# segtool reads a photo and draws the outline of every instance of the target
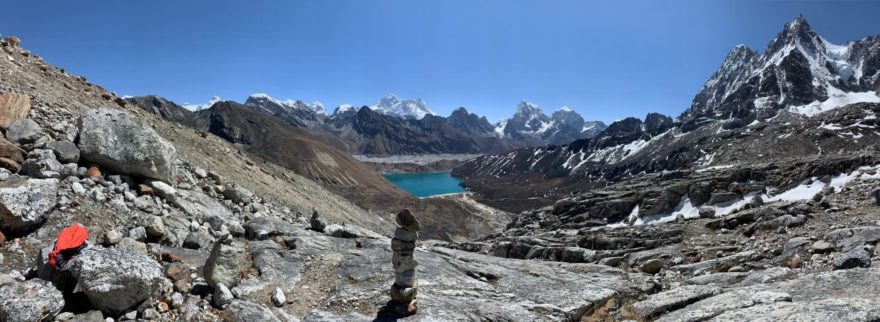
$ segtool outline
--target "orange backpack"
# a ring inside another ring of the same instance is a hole
[[[48,257],[48,263],[52,268],[56,267],[57,262],[56,257],[62,252],[79,249],[84,246],[84,244],[88,238],[88,233],[84,227],[78,224],[74,224],[61,231],[55,243],[54,248]]]

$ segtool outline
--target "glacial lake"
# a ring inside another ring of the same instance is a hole
[[[425,197],[443,194],[460,193],[467,192],[459,184],[459,180],[453,177],[447,172],[436,172],[432,173],[387,173],[383,176],[395,185],[404,190],[417,197]]]

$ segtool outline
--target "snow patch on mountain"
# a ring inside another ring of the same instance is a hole
[[[217,96],[213,96],[208,102],[201,104],[195,104],[185,103],[181,106],[184,108],[191,111],[198,111],[210,108],[210,107],[219,102],[223,101],[222,97]]]
[[[494,130],[495,134],[500,138],[504,136],[504,131],[509,120],[505,119],[497,123]]]
[[[296,109],[303,109],[310,110],[318,114],[326,115],[326,111],[322,103],[318,101],[316,101],[310,104],[305,102],[301,100],[291,100],[293,99],[279,100],[274,98],[265,93],[257,93],[250,95],[250,99],[251,98],[259,100],[266,100],[268,101],[284,107]]]
[[[370,107],[370,108],[382,114],[394,116],[406,119],[421,119],[428,115],[436,115],[436,113],[431,110],[423,100],[419,99],[406,99],[400,100],[393,94],[389,94]]]
[[[880,102],[880,98],[873,92],[845,92],[833,87],[829,87],[828,92],[829,98],[824,101],[815,101],[805,105],[795,106],[790,107],[789,111],[810,117],[820,113],[850,104],[862,102],[870,102],[875,103]]]
[[[334,109],[333,115],[338,115],[336,114],[344,113],[350,111],[354,111],[357,109],[351,104],[341,104]]]
[[[590,123],[585,123],[581,130],[582,133],[596,129],[600,125],[596,122],[588,122]]]

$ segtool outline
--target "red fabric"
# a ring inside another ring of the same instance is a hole
[[[77,224],[74,224],[61,231],[55,243],[53,251],[49,254],[48,263],[53,268],[56,264],[56,258],[57,254],[65,250],[79,248],[88,238],[88,233],[85,228]]]

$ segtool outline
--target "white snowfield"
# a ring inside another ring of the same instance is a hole
[[[827,183],[814,177],[806,182],[780,193],[775,193],[774,188],[768,188],[767,192],[761,193],[757,192],[744,195],[743,198],[729,202],[708,206],[714,208],[716,217],[722,217],[728,215],[733,211],[751,202],[754,198],[759,197],[767,203],[772,202],[789,202],[809,200],[828,187],[833,188],[835,193],[840,192],[842,188],[856,181],[875,179],[880,179],[880,165],[874,166],[863,166],[849,173],[842,173],[834,177]],[[634,207],[627,220],[619,223],[609,224],[608,227],[622,227],[627,226],[626,222],[633,222],[633,225],[656,224],[674,221],[680,216],[687,219],[699,217],[699,207],[694,206],[686,195],[680,201],[673,212],[640,218],[638,206]],[[724,169],[719,166],[713,169]]]
[[[215,104],[223,100],[221,97],[217,96],[213,96],[208,102],[201,104],[194,104],[186,103],[182,104],[182,107],[193,112],[198,111],[209,108]]]
[[[431,110],[423,100],[419,99],[406,99],[400,100],[393,94],[389,94],[370,107],[370,108],[382,114],[406,118],[421,119],[428,115],[438,115]]]
[[[828,87],[828,92],[829,98],[824,101],[815,101],[805,105],[797,106],[793,106],[789,108],[791,112],[804,115],[809,117],[844,106],[855,103],[865,102],[874,103],[880,103],[880,98],[873,92],[844,92],[834,87]]]
[[[293,99],[279,100],[274,98],[265,93],[256,93],[249,96],[250,98],[267,100],[274,103],[288,108],[297,109],[305,109],[313,111],[319,114],[326,115],[326,111],[322,103],[318,101],[316,101],[310,104],[305,102],[301,100],[291,100]]]

